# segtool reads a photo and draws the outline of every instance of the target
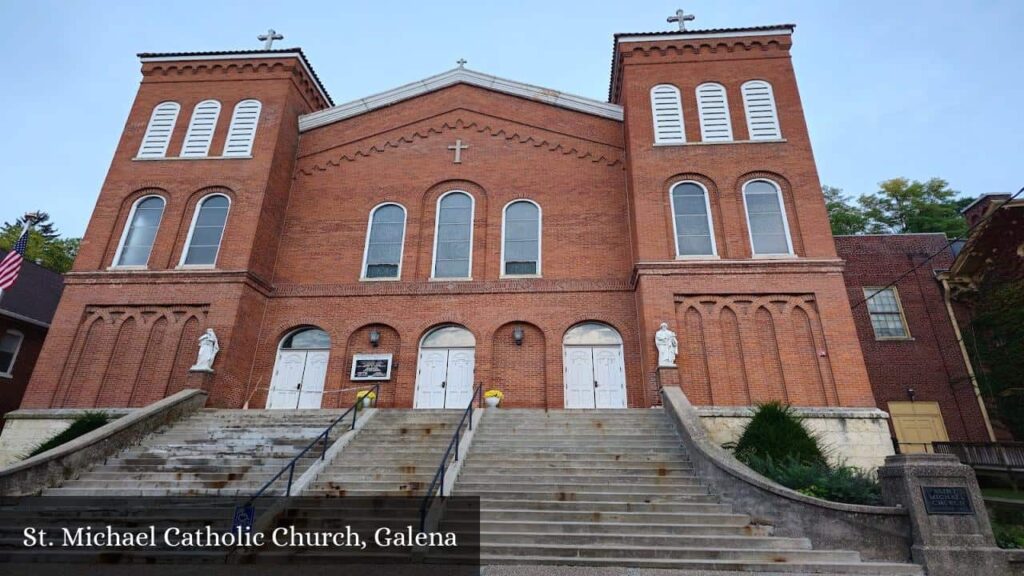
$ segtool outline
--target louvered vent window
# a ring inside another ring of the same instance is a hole
[[[769,140],[782,138],[772,87],[769,83],[760,80],[745,82],[741,88],[750,140]]]
[[[208,155],[221,106],[217,100],[207,100],[195,105],[181,153],[181,157],[204,157]]]
[[[138,158],[160,158],[165,156],[180,108],[179,104],[175,102],[165,102],[156,106],[153,111],[138,153]]]
[[[696,92],[698,104],[698,109],[702,140],[706,142],[729,141],[733,140],[726,90],[722,85],[715,83],[706,83],[697,87]]]
[[[662,84],[652,88],[651,93],[652,111],[654,122],[655,144],[678,144],[686,142],[685,137],[680,91],[672,85]]]
[[[256,100],[245,100],[238,103],[234,109],[224,150],[223,156],[250,156],[261,110],[261,103]]]

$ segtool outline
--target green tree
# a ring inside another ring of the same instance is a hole
[[[864,233],[867,227],[868,221],[862,209],[850,202],[850,198],[843,194],[842,189],[826,185],[822,187],[833,235],[847,235]]]
[[[79,250],[80,238],[62,238],[47,213],[41,213],[39,221],[33,226],[29,236],[25,257],[29,260],[36,262],[47,268],[60,273],[69,271]],[[24,218],[19,218],[13,222],[5,222],[0,232],[0,248],[10,250],[21,234],[24,226]]]
[[[950,236],[959,236],[967,230],[967,224],[958,210],[971,200],[956,198],[958,192],[951,189],[946,181],[939,178],[932,178],[925,182],[911,181],[905,178],[894,178],[880,183],[880,190],[874,194],[861,196],[858,201],[868,221],[867,231],[871,233],[903,233],[942,232]]]

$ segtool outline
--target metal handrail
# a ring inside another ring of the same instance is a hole
[[[935,453],[953,454],[957,456],[961,463],[973,466],[986,467],[1002,467],[1016,469],[1024,469],[1024,443],[1018,442],[932,442]]]
[[[448,460],[454,448],[454,462],[459,460],[459,448],[462,428],[466,424],[468,416],[468,430],[472,430],[472,418],[474,404],[479,401],[482,405],[481,393],[483,386],[478,384],[474,391],[469,404],[463,412],[452,438],[441,460],[438,468],[427,490],[420,507],[420,532],[426,532],[426,516],[435,497],[435,487],[437,487],[438,496],[444,499],[444,484],[445,476],[449,464]]]
[[[245,505],[249,506],[266,492],[284,473],[288,471],[288,481],[285,492],[285,497],[290,496],[295,469],[298,461],[311,449],[318,443],[322,441],[321,460],[325,459],[328,442],[332,429],[351,413],[352,419],[350,430],[354,430],[358,417],[359,407],[363,402],[364,398],[357,398],[353,405],[347,409],[344,413],[335,419],[309,444],[302,450],[287,464],[255,493],[249,499]],[[375,407],[380,394],[380,383],[376,383],[370,390],[374,393],[373,406]]]

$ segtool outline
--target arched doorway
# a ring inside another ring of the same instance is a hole
[[[421,341],[418,359],[414,408],[425,409],[438,409],[443,408],[464,409],[472,399],[475,361],[475,338],[467,329],[456,325],[447,325],[435,329],[427,333]]]
[[[284,337],[279,346],[269,393],[266,405],[266,409],[320,408],[329,358],[330,338],[327,333],[317,327],[306,327],[293,331]]]
[[[601,409],[626,407],[626,394],[622,339],[615,329],[605,324],[590,322],[577,325],[567,331],[563,339],[565,386],[565,409]]]

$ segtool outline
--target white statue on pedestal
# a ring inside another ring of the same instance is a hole
[[[208,328],[205,332],[199,339],[199,349],[197,361],[190,369],[190,371],[197,372],[214,372],[212,365],[219,350],[219,343],[217,337],[212,328]]]
[[[661,323],[660,328],[655,335],[655,342],[658,349],[659,357],[658,367],[676,367],[676,357],[678,353],[678,341],[675,333],[669,329],[667,323]]]

